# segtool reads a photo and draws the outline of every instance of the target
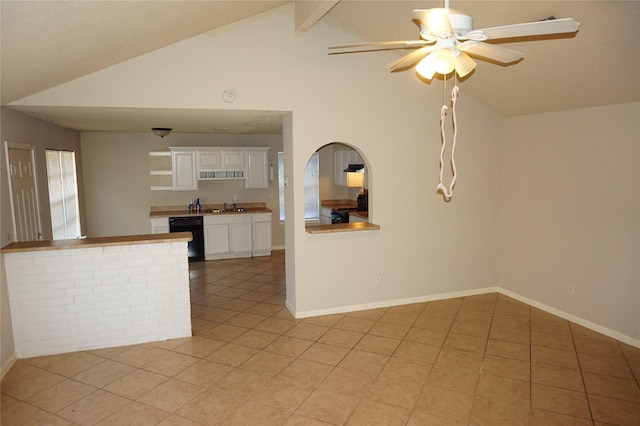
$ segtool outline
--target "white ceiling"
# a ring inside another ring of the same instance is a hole
[[[501,45],[525,53],[525,60],[513,65],[502,66],[479,61],[476,70],[460,85],[467,94],[506,116],[556,111],[640,100],[640,1],[607,0],[603,1],[461,1],[451,0],[450,6],[474,17],[474,29],[539,20],[552,16],[574,18],[582,24],[576,36],[513,42]],[[279,6],[290,1],[123,1],[114,0],[71,2],[67,1],[2,1],[0,14],[2,106],[12,102],[112,65]],[[231,133],[277,133],[281,131],[281,111],[238,111],[128,109],[110,108],[82,109],[61,107],[15,108],[61,126],[82,130],[146,131],[153,126],[164,126],[163,119],[172,116],[176,131]],[[373,41],[418,39],[418,28],[411,20],[411,9],[442,7],[442,1],[383,1],[319,0],[298,2],[296,24],[299,30],[308,27],[328,9],[328,15]],[[387,63],[381,56],[381,67]],[[357,55],[377,55],[373,52]]]

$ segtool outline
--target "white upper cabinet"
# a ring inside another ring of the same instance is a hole
[[[198,161],[198,179],[203,180],[240,179],[244,179],[245,175],[245,152],[239,149],[215,148],[202,147],[196,148]]]
[[[150,166],[151,190],[198,190],[198,180],[218,180],[245,179],[245,188],[249,189],[268,188],[269,183],[268,148],[256,147],[170,147],[170,151],[164,152],[150,152]],[[163,160],[170,158],[170,162]]]
[[[337,185],[347,186],[347,175],[344,171],[348,166],[350,164],[365,164],[359,153],[353,149],[339,149],[334,152],[334,183]]]
[[[232,170],[239,170],[244,168],[244,152],[241,150],[236,151],[232,151],[222,150],[222,163],[223,169]]]
[[[215,170],[220,170],[222,167],[221,155],[221,151],[215,150],[217,151],[198,151],[198,171]]]
[[[198,185],[196,171],[196,151],[172,151],[173,190],[194,190],[198,189]]]
[[[260,149],[256,148],[256,149],[246,149],[247,169],[247,173],[245,181],[245,188],[250,189],[268,188],[269,183],[268,178],[268,148],[264,148]]]

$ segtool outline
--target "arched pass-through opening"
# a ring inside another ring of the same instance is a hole
[[[370,223],[370,200],[372,195],[370,178],[371,174],[365,156],[353,145],[337,142],[333,142],[319,148],[309,159],[305,173],[305,219],[307,232],[313,234],[319,233],[346,232],[379,229],[379,226]]]

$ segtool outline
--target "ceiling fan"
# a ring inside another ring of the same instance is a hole
[[[471,57],[503,64],[510,64],[522,59],[524,54],[513,50],[487,43],[488,40],[499,42],[506,39],[576,32],[581,24],[570,17],[559,19],[551,17],[538,21],[473,30],[473,18],[463,13],[449,8],[449,0],[444,0],[444,8],[418,9],[413,10],[414,21],[420,26],[420,40],[394,41],[363,43],[329,47],[329,49],[342,49],[328,54],[354,53],[381,50],[406,49],[417,49],[389,65],[392,72],[405,70],[415,65],[417,73],[430,80],[437,73],[446,75],[454,71],[461,79],[475,69],[476,63]]]

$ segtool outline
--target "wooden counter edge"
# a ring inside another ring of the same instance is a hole
[[[178,232],[177,233],[153,234],[120,236],[62,240],[42,241],[17,242],[11,243],[4,247],[0,251],[2,254],[35,251],[73,249],[112,246],[131,245],[155,243],[176,242],[183,241],[187,242],[192,240],[192,234],[189,232]]]
[[[324,234],[346,232],[351,232],[366,231],[379,230],[380,226],[372,223],[366,222],[356,222],[354,223],[348,223],[321,225],[309,225],[305,227],[306,232],[310,234]]]

